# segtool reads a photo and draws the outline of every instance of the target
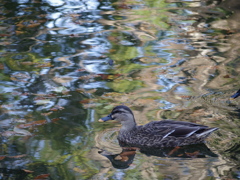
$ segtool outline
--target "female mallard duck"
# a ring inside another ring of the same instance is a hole
[[[110,120],[116,120],[121,122],[122,126],[118,135],[118,138],[120,145],[136,147],[152,147],[156,148],[163,147],[173,147],[194,144],[203,143],[206,138],[214,131],[219,128],[210,128],[207,126],[199,125],[194,123],[170,120],[154,121],[142,126],[137,126],[135,120],[134,116],[131,110],[126,106],[120,105],[122,106],[116,106],[108,116],[99,119],[100,122],[104,122]]]

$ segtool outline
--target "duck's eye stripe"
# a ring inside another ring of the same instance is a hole
[[[121,111],[117,111],[119,110],[115,111],[114,110],[113,114],[117,113],[121,113]]]

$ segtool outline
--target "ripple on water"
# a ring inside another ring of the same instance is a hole
[[[221,109],[232,110],[239,110],[240,108],[240,103],[239,99],[234,99],[229,97],[234,94],[235,91],[224,91],[220,92],[213,92],[203,95],[199,98],[199,101],[203,103],[205,106],[209,106],[217,108],[221,110]]]
[[[110,153],[116,154],[117,153],[121,152],[122,148],[119,145],[117,138],[118,132],[120,128],[110,128],[112,129],[107,129],[101,132],[99,132],[97,133],[95,138],[96,146],[101,149]]]

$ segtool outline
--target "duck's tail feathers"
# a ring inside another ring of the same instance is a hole
[[[198,134],[195,135],[199,138],[205,138],[209,136],[212,132],[218,130],[218,128],[211,128],[207,129],[204,131]]]

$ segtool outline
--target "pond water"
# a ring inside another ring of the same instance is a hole
[[[0,44],[0,100],[1,104],[0,127],[1,138],[0,151],[0,179],[118,179],[167,179],[240,179],[240,98],[229,99],[239,89],[240,55],[240,0],[158,0],[154,1],[146,0],[131,1],[87,0],[1,0]],[[138,124],[144,124],[154,120],[169,119],[192,122],[220,128],[208,138],[206,145],[200,145],[160,150],[121,149],[116,138],[120,126],[117,122],[99,123],[98,119],[110,113],[111,108],[124,103],[132,109]]]

